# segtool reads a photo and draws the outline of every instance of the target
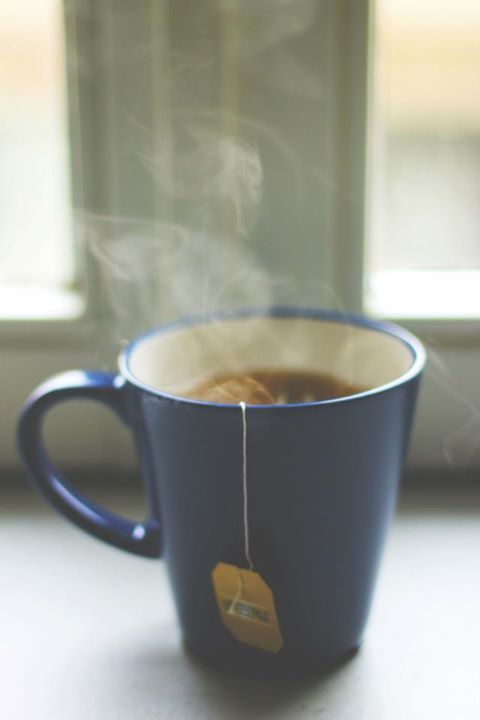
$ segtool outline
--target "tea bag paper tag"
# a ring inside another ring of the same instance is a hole
[[[276,612],[272,591],[257,572],[240,568],[234,565],[221,562],[217,564],[212,573],[213,586],[221,618],[228,631],[240,642],[273,653],[278,653],[284,644]]]

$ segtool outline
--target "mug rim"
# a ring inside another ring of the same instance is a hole
[[[394,323],[354,313],[348,313],[337,310],[306,307],[272,306],[220,310],[207,315],[196,315],[188,316],[154,326],[137,335],[123,348],[118,357],[118,367],[121,375],[132,385],[163,399],[192,406],[238,411],[238,404],[220,403],[195,399],[162,391],[143,382],[133,374],[129,366],[131,355],[140,344],[154,335],[160,335],[179,329],[210,324],[218,321],[240,319],[253,317],[294,318],[321,320],[370,329],[386,334],[402,342],[408,349],[412,357],[412,363],[406,372],[389,382],[354,394],[335,398],[299,403],[259,405],[246,403],[249,411],[273,410],[282,411],[346,403],[385,393],[407,383],[419,375],[424,368],[426,360],[426,352],[422,343],[413,333]]]

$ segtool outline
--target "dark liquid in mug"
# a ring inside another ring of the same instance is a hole
[[[243,374],[228,374],[215,376],[199,384],[186,394],[190,398],[210,402],[233,404],[237,404],[242,401],[248,404],[284,404],[312,402],[343,397],[361,392],[366,389],[361,387],[347,383],[333,375],[291,370],[282,371],[272,370],[253,370]]]

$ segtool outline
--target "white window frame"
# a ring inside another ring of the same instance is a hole
[[[370,174],[368,131],[371,108],[370,77],[373,28],[373,1],[367,0],[328,0],[331,17],[331,71],[338,96],[335,111],[330,120],[337,140],[333,153],[336,183],[346,191],[339,200],[333,220],[335,242],[333,286],[344,307],[355,312],[364,312],[363,276],[369,200],[364,191]],[[98,3],[92,0],[65,0],[67,63],[69,70],[69,114],[74,205],[90,212],[119,212],[124,194],[129,192],[128,183],[118,183],[122,175],[115,144],[115,83],[122,79],[108,73],[100,56],[115,40],[101,8],[109,7],[112,12],[115,0]],[[99,309],[100,283],[95,264],[80,251],[79,261],[86,304],[84,313],[76,319],[24,320],[0,320],[0,362],[4,379],[0,423],[0,464],[11,467],[17,463],[12,432],[21,403],[32,389],[45,377],[61,370],[92,365],[92,347],[101,347],[100,339],[110,317]],[[435,366],[443,364],[456,383],[440,402],[437,379],[426,379],[410,462],[417,466],[442,466],[446,463],[442,439],[449,436],[469,413],[468,402],[461,401],[458,409],[451,410],[452,395],[468,395],[468,389],[477,384],[476,367],[480,367],[480,320],[464,318],[454,320],[392,317],[435,347]],[[102,414],[89,424],[103,441],[91,447],[92,439],[77,431],[74,419],[57,426],[53,453],[69,465],[131,463],[128,452],[119,455],[115,425],[107,422]],[[153,46],[157,54],[151,67],[159,67],[168,52],[167,20],[168,2],[143,0],[135,6],[156,19],[155,28],[164,27],[164,34]],[[91,62],[78,73],[75,63],[79,46]],[[168,126],[168,93],[165,89],[165,105],[154,114],[164,113],[162,127]],[[105,367],[112,364],[111,357],[95,357],[95,365]],[[153,217],[161,217],[162,208],[151,206]],[[478,453],[472,462],[480,464]],[[86,461],[85,444],[89,447]]]

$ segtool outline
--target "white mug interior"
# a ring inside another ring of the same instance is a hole
[[[300,317],[254,316],[219,320],[197,325],[181,325],[144,336],[133,347],[126,360],[128,371],[137,382],[158,392],[184,397],[197,385],[211,378],[236,373],[242,374],[257,370],[291,370],[332,375],[347,384],[367,390],[381,387],[397,381],[411,369],[415,361],[415,355],[411,347],[400,338],[381,330],[329,319]]]

